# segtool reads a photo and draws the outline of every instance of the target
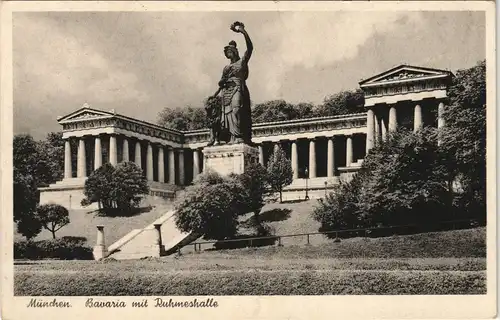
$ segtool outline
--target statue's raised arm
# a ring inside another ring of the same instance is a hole
[[[244,24],[238,21],[235,21],[231,26],[231,30],[238,33],[242,33],[245,39],[246,45],[247,50],[245,52],[242,58],[242,60],[246,63],[248,62],[251,57],[253,50],[253,44],[245,28]]]

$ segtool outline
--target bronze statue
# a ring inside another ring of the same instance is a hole
[[[253,45],[243,23],[239,22],[234,22],[229,29],[237,33],[242,33],[245,39],[247,49],[241,59],[235,41],[231,41],[228,45],[224,47],[224,54],[231,62],[224,67],[218,90],[207,100],[207,111],[211,124],[212,139],[209,145],[220,142],[222,134],[227,130],[229,137],[229,143],[242,143],[251,144],[251,120],[250,95],[246,83],[249,74],[248,65],[253,49]],[[215,107],[214,102],[221,92],[221,106],[220,111]],[[220,116],[213,114],[219,112]]]

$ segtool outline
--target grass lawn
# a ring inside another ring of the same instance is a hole
[[[106,244],[110,245],[134,229],[143,228],[153,222],[171,209],[172,204],[166,202],[161,200],[151,199],[147,201],[143,201],[142,206],[150,205],[154,208],[143,210],[138,214],[128,217],[107,217],[99,216],[93,211],[83,209],[77,210],[69,210],[70,223],[56,232],[56,237],[70,236],[85,237],[89,246],[95,245],[96,237],[97,233],[96,226],[100,224],[104,225],[105,239]],[[39,240],[52,239],[52,234],[48,231],[42,228],[42,232],[34,239]],[[16,232],[14,236],[15,240],[24,240],[26,239]]]
[[[247,295],[376,294],[482,294],[486,292],[485,228],[473,229],[372,239],[355,238],[336,243],[332,242],[316,246],[292,246],[209,251],[146,260],[124,261],[15,261],[15,295]]]

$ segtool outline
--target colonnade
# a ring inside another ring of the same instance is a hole
[[[326,152],[326,176],[330,178],[335,175],[335,171],[338,165],[335,161],[336,158],[335,153],[335,147],[336,139],[340,137],[340,136],[319,137],[308,139],[308,159],[306,167],[308,171],[308,178],[314,178],[318,177],[317,163],[319,159],[317,156],[317,142],[321,139],[326,139],[326,143],[327,147]],[[298,140],[284,139],[277,142],[265,141],[259,144],[259,163],[265,166],[266,165],[265,160],[263,144],[271,144],[273,145],[272,149],[275,150],[282,142],[290,142],[290,157],[293,174],[293,179],[299,179],[299,151]],[[354,155],[354,142],[353,135],[342,135],[345,139],[345,167],[353,166],[355,162]]]
[[[203,157],[202,148],[184,149],[124,136],[112,135],[100,135],[96,136],[70,137],[77,140],[76,178],[85,178],[90,174],[89,169],[95,170],[102,166],[104,161],[116,166],[120,162],[132,161],[144,171],[148,181],[156,181],[162,183],[184,185],[189,182],[186,178],[187,172],[194,180],[203,170]],[[317,154],[317,143],[319,139],[326,140],[326,177],[333,177],[338,166],[336,162],[335,150],[341,147],[336,148],[336,139],[341,136],[332,136],[328,137],[309,138],[307,143],[308,154],[306,162],[301,164],[308,168],[308,178],[318,177],[317,164],[318,160],[324,163],[325,159],[318,159]],[[282,142],[286,141],[290,143],[290,155],[294,179],[299,179],[299,151],[306,152],[299,147],[299,140],[285,139],[277,142],[265,141],[258,144],[259,154],[259,162],[265,166],[264,145],[273,144],[272,149],[276,149]],[[65,180],[73,177],[72,154],[71,150],[72,146],[69,139],[65,139],[64,176]],[[343,135],[345,142],[345,168],[354,165],[354,148],[353,135]],[[190,157],[192,151],[192,161],[186,161],[185,157],[187,150]],[[88,154],[93,148],[93,155]],[[321,150],[320,154],[324,155],[325,151]]]
[[[385,122],[385,118],[377,114],[373,107],[367,110],[367,130],[366,151],[367,151],[374,147],[379,139],[385,140],[386,138],[387,132],[393,132],[397,130],[398,126],[398,104],[391,104],[386,106],[389,107],[387,127]],[[415,132],[424,126],[424,119],[422,109],[422,102],[418,102],[413,105],[413,131]],[[444,102],[439,102],[437,106],[437,126],[440,130],[445,124],[443,114],[445,106]]]
[[[125,136],[121,136],[121,162],[132,161],[144,171],[148,180],[157,182],[184,185],[185,183],[184,150],[180,148],[174,148],[170,146],[144,140],[132,139]],[[109,136],[108,152],[108,156],[106,160],[113,165],[117,165],[119,150],[117,135],[101,135],[97,136],[72,137],[71,139],[78,139],[76,178],[84,178],[88,176],[87,165],[90,159],[87,155],[87,143],[93,142],[89,139],[94,139],[93,145],[94,149],[93,169],[95,170],[102,166],[103,162],[103,139]],[[69,139],[65,139],[64,176],[65,180],[73,177],[71,144]],[[133,143],[134,149],[134,158],[130,160],[130,148]],[[142,151],[145,146],[146,152],[145,166],[143,169],[143,153]],[[168,180],[166,182],[165,175],[167,171]],[[167,161],[165,161],[165,153],[167,153]],[[154,166],[157,168],[155,176]],[[154,153],[156,153],[156,159],[154,159]],[[168,171],[164,170],[168,167]]]

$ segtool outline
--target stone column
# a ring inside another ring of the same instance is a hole
[[[182,149],[178,149],[178,158],[179,166],[178,164],[179,176],[179,183],[180,185],[184,185],[185,183],[185,179],[184,160],[184,150]]]
[[[314,139],[311,139],[309,143],[309,177],[311,178],[315,178],[316,176],[316,156],[315,143]]]
[[[95,260],[99,260],[106,257],[106,250],[104,238],[104,226],[102,225],[98,225],[97,228],[97,239],[96,244],[93,249],[93,255]]]
[[[71,147],[69,139],[66,139],[65,142],[65,149],[64,168],[64,178],[67,179],[72,178],[72,170],[71,151]]]
[[[152,181],[154,181],[153,168],[153,151],[152,146],[150,142],[148,142],[147,149],[147,161],[146,168],[147,180]]]
[[[164,149],[162,145],[161,144],[158,148],[158,181],[162,183],[166,182],[165,181],[164,162]]]
[[[376,114],[374,114],[374,142],[373,140],[374,146],[379,144],[380,138],[380,128],[378,118]]]
[[[445,107],[443,102],[440,102],[438,106],[438,119],[437,123],[438,127],[438,145],[439,147],[442,143],[442,133],[439,131],[443,131],[441,130],[445,125],[445,121],[443,115],[444,111],[444,107]]]
[[[278,152],[276,151],[278,150],[280,146],[280,142],[279,141],[275,143],[273,149],[274,152]]]
[[[298,159],[298,154],[297,141],[292,141],[291,144],[291,162],[293,173],[293,179],[298,179],[299,172]]]
[[[200,172],[200,158],[199,151],[198,149],[194,149],[193,152],[193,180],[195,179]]]
[[[100,167],[102,166],[102,151],[101,138],[98,136],[96,136],[95,139],[94,158],[94,170],[96,170]]]
[[[422,126],[423,121],[422,117],[422,113],[421,106],[417,104],[414,108],[414,132],[418,131]]]
[[[380,126],[381,130],[382,140],[385,141],[387,136],[387,132],[385,124],[384,118],[381,118]]]
[[[443,102],[440,102],[438,106],[438,129],[440,129],[444,127],[445,123],[443,115],[444,111],[444,107],[445,107]]]
[[[334,176],[335,163],[334,162],[334,148],[333,137],[332,137],[328,139],[327,146],[327,177],[330,178]]]
[[[123,143],[122,154],[123,154],[122,158],[122,162],[128,162],[129,160],[129,145],[127,137],[124,137]]]
[[[352,166],[351,165],[353,161],[353,151],[352,136],[347,136],[346,143],[346,167]]]
[[[397,116],[396,109],[394,105],[393,104],[390,108],[389,113],[389,131],[392,132],[396,131],[397,127]]]
[[[263,146],[261,143],[258,147],[259,153],[259,162],[263,167],[264,165],[264,153]]]
[[[117,143],[116,136],[111,135],[109,141],[109,163],[113,165],[114,166],[116,166],[117,162]]]
[[[82,178],[87,176],[86,171],[86,158],[85,141],[83,137],[79,139],[79,146],[77,154],[78,154],[77,163],[77,177]]]
[[[375,144],[375,124],[376,126],[375,119],[375,115],[373,110],[369,109],[367,112],[367,131],[366,146],[366,150],[367,154],[368,152]],[[329,142],[330,144],[330,139]]]
[[[138,140],[135,145],[135,161],[134,161],[136,165],[140,168],[142,168],[141,144]]]
[[[160,257],[162,254],[163,248],[161,234],[161,228],[162,224],[157,223],[159,224],[154,224],[155,232],[155,242],[153,246],[153,257]]]
[[[171,147],[169,147],[168,152],[168,159],[169,177],[168,182],[171,184],[175,185],[175,156],[174,149]]]

